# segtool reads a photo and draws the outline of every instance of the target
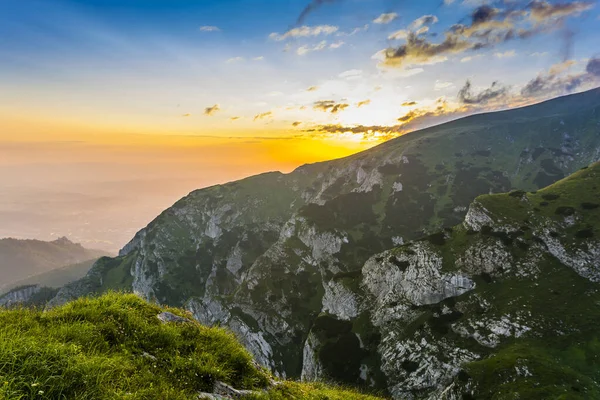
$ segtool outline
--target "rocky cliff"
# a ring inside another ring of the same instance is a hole
[[[416,397],[474,391],[470,374],[460,366],[484,360],[505,339],[515,339],[534,329],[524,322],[531,318],[518,307],[505,313],[489,313],[484,320],[476,319],[493,302],[485,289],[498,279],[512,279],[518,287],[527,276],[533,282],[554,267],[584,286],[593,284],[595,251],[593,239],[568,245],[559,238],[567,225],[584,232],[580,213],[597,212],[572,204],[573,214],[561,215],[547,211],[556,203],[538,204],[539,220],[526,213],[517,221],[486,206],[488,199],[503,198],[525,207],[538,198],[536,194],[485,196],[470,204],[478,195],[506,192],[514,188],[536,191],[600,158],[600,89],[520,109],[475,116],[409,134],[348,158],[301,167],[289,174],[271,173],[193,192],[163,213],[124,247],[118,258],[99,260],[86,278],[62,289],[52,304],[59,304],[80,295],[115,288],[132,290],[147,299],[187,308],[201,323],[227,325],[262,364],[285,376],[302,376],[306,379],[326,377],[348,383],[384,388],[397,397]],[[460,223],[465,218],[464,226],[433,234]],[[427,240],[409,241],[429,235]],[[542,267],[540,260],[551,260]]]

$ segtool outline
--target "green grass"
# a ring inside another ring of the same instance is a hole
[[[156,316],[166,310],[183,317],[190,318],[186,311],[149,304],[134,295],[111,292],[96,298],[83,298],[46,312],[39,309],[16,309],[0,311],[0,399],[195,399],[199,391],[211,391],[215,381],[222,381],[240,389],[262,389],[267,387],[270,377],[268,373],[255,366],[250,355],[237,341],[233,335],[220,328],[209,328],[194,322],[183,324],[163,324]],[[370,397],[318,384],[285,383],[262,393],[256,399],[375,399]]]

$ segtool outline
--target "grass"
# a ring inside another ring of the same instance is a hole
[[[220,328],[209,328],[194,322],[182,324],[163,324],[156,316],[166,310],[183,317],[190,318],[186,311],[149,304],[135,295],[111,292],[96,298],[83,298],[49,311],[25,308],[0,311],[0,399],[195,399],[199,391],[211,391],[215,381],[222,381],[240,389],[260,390],[267,387],[270,377],[268,373],[255,366],[250,355],[237,341],[233,335]],[[308,384],[285,382],[275,388],[259,392],[255,399],[375,399],[369,396],[320,384]]]

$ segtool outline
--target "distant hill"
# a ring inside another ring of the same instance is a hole
[[[82,277],[96,259],[110,254],[103,251],[87,249],[79,244],[71,242],[66,236],[50,242],[35,240],[23,240],[8,238],[0,240],[0,293],[18,285],[40,283],[47,286],[56,287],[61,286],[71,281]]]

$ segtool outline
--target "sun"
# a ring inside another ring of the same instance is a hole
[[[355,126],[359,125],[368,126],[391,126],[399,124],[397,120],[402,113],[402,107],[395,104],[395,102],[373,101],[371,103],[360,107],[356,106],[356,105],[349,108],[339,115],[338,120],[341,125],[348,126]]]

